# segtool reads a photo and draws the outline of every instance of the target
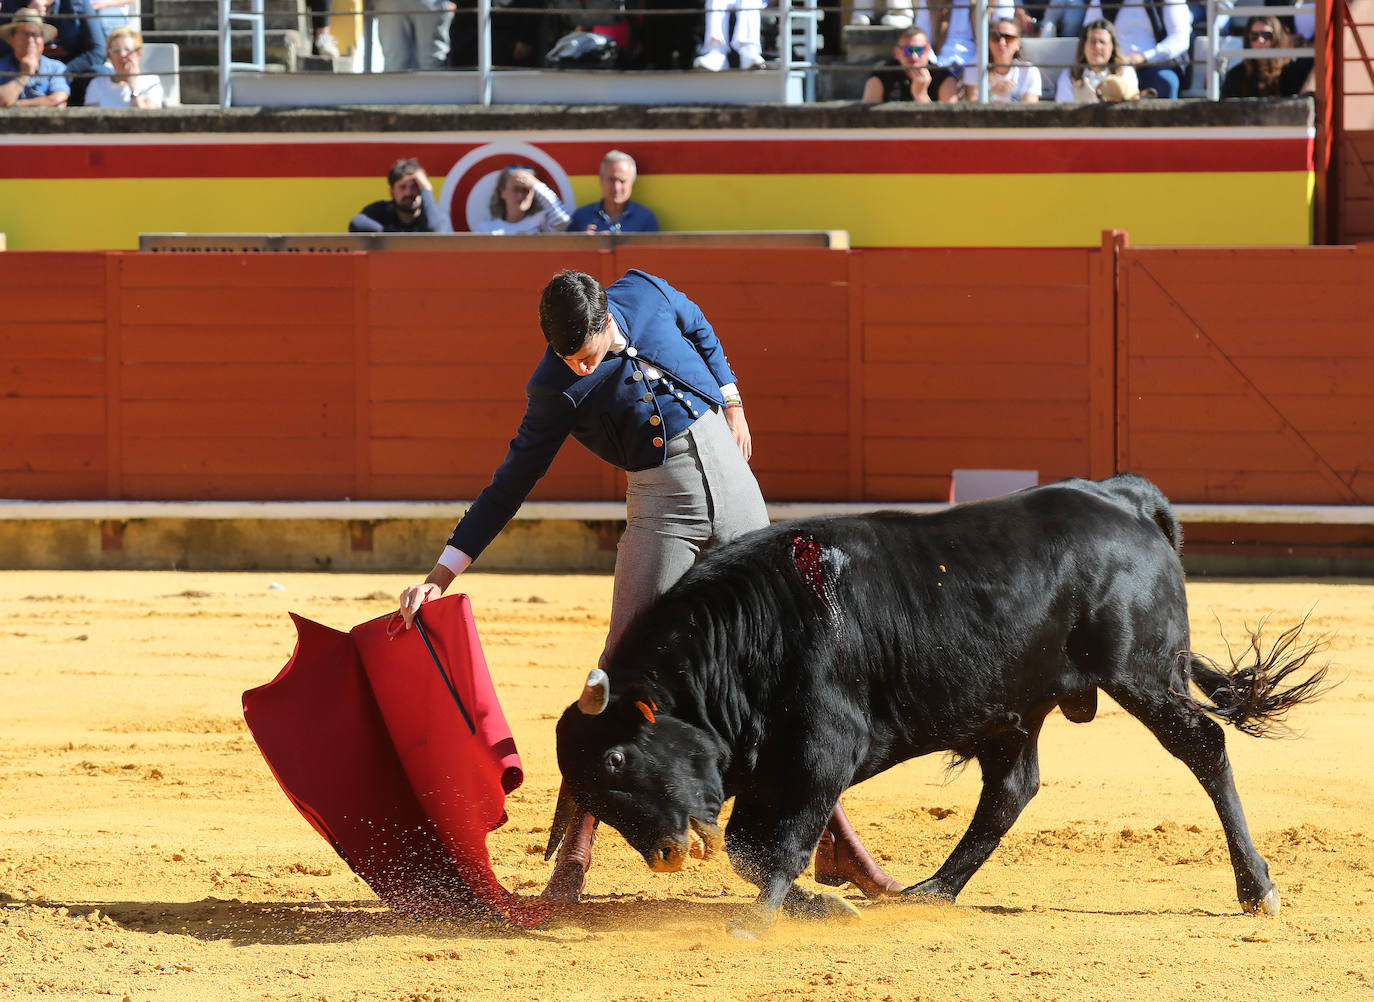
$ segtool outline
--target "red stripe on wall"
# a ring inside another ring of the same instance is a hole
[[[904,137],[900,139],[856,139],[839,132],[832,138],[672,140],[627,143],[643,174],[985,174],[1311,171],[1312,139],[1293,135],[1250,138],[1140,138],[1118,134],[1089,139],[1053,137]],[[286,136],[279,142],[180,144],[5,144],[0,162],[0,179],[42,178],[335,177],[382,176],[397,158],[416,155],[437,175],[480,144],[439,142],[304,142]],[[573,176],[595,174],[608,143],[603,141],[538,143]]]

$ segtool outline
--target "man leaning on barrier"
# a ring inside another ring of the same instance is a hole
[[[432,185],[423,169],[415,159],[403,159],[395,162],[388,175],[390,199],[370,203],[349,222],[349,232],[420,232],[453,233],[451,222],[442,215],[434,198]]]
[[[630,154],[617,150],[610,150],[604,157],[599,171],[602,199],[575,209],[568,227],[569,232],[658,232],[659,228],[655,214],[644,206],[630,200],[637,174],[637,166]]]
[[[24,7],[16,12],[13,20],[0,27],[0,42],[8,43],[11,53],[0,56],[0,107],[66,107],[71,88],[64,75],[65,67],[61,62],[43,55],[44,45],[57,37],[56,27],[44,22],[38,11]]]

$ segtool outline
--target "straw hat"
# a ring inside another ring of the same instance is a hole
[[[13,32],[18,28],[23,26],[36,27],[41,29],[45,44],[53,41],[58,33],[56,27],[44,21],[38,11],[32,8],[26,7],[16,11],[11,21],[0,27],[0,39],[8,43]]]

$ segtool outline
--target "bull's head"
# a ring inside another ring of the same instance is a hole
[[[660,709],[652,689],[643,683],[633,683],[613,697],[606,674],[594,668],[580,701],[567,709],[557,725],[557,755],[564,782],[546,853],[551,856],[565,835],[575,804],[617,829],[655,871],[680,870],[693,845],[693,832],[702,841],[705,856],[714,853],[724,844],[717,821],[724,798],[721,775],[724,744],[707,731],[673,716],[670,706]]]

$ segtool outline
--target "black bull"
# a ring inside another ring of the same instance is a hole
[[[635,620],[607,664],[557,724],[557,755],[565,786],[550,838],[550,851],[561,841],[573,800],[619,831],[655,870],[679,869],[689,851],[692,829],[714,850],[721,841],[716,823],[725,799],[736,798],[723,842],[736,871],[760,887],[759,914],[837,915],[849,907],[834,896],[810,894],[795,885],[842,791],[907,759],[942,750],[979,763],[984,787],[969,828],[939,871],[906,892],[952,900],[987,859],[1039,787],[1037,739],[1044,720],[1057,706],[1073,722],[1093,719],[1099,689],[1107,693],[1191,769],[1214,803],[1224,829],[1240,901],[1247,910],[1278,913],[1279,895],[1249,835],[1216,716],[1250,733],[1263,734],[1292,706],[1318,694],[1324,668],[1291,687],[1279,684],[1320,648],[1289,630],[1265,657],[1252,636],[1253,664],[1224,670],[1191,651],[1178,522],[1160,490],[1141,477],[1119,476],[1102,482],[1066,481],[922,517],[895,513],[820,518],[772,525],[710,555]]]

